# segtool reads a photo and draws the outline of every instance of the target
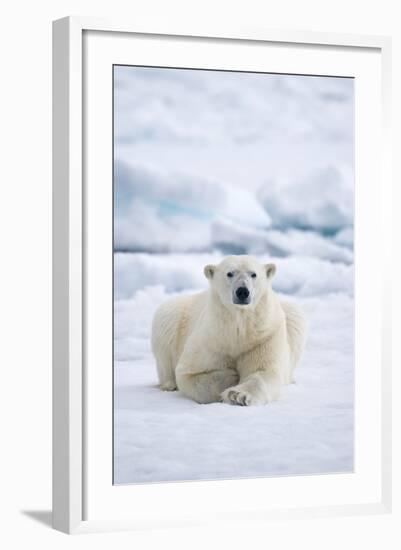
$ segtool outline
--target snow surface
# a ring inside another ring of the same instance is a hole
[[[353,470],[354,411],[353,330],[353,80],[339,78],[248,74],[131,67],[115,67],[114,270],[114,483],[129,483],[344,472]],[[150,349],[150,328],[154,310],[170,295],[200,291],[207,286],[202,267],[232,253],[250,253],[263,262],[274,261],[278,269],[272,286],[280,295],[301,305],[310,326],[305,353],[296,371],[296,383],[285,388],[281,400],[263,407],[236,407],[224,404],[198,405],[177,392],[161,392],[157,386],[156,368]]]

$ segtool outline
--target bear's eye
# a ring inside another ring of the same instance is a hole
[[[251,277],[254,278],[258,277],[257,276],[256,273],[251,273]]]
[[[234,276],[233,272],[228,272],[227,275],[227,277],[232,278]]]

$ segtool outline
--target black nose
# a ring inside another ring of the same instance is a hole
[[[246,300],[249,296],[249,290],[245,287],[239,287],[236,291],[236,295],[238,299],[242,301]]]

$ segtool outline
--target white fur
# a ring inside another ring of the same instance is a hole
[[[152,330],[152,348],[156,360],[161,389],[166,390],[178,389],[198,403],[223,402],[241,405],[265,404],[278,398],[283,385],[293,381],[293,372],[302,352],[305,336],[305,324],[301,312],[293,305],[280,300],[271,288],[271,280],[275,272],[274,264],[262,265],[250,256],[229,256],[216,266],[206,266],[204,272],[210,283],[209,290],[196,294],[172,298],[160,306],[154,316]],[[236,304],[236,292],[239,287],[247,287],[249,294],[249,304],[244,305]]]

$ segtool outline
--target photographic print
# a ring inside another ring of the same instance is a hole
[[[113,213],[114,343],[113,372],[113,482],[119,484],[288,476],[352,472],[354,460],[354,287],[353,256],[354,188],[354,82],[353,78],[114,65],[113,72]]]

